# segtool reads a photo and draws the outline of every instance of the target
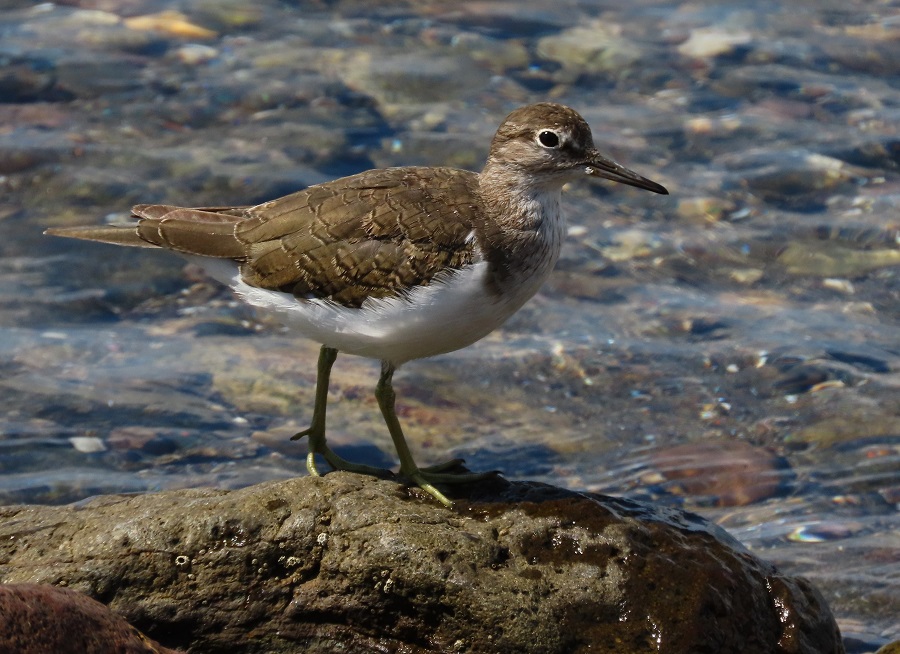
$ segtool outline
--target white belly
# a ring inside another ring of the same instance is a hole
[[[389,361],[397,365],[413,359],[427,357],[463,348],[484,337],[503,323],[536,292],[552,268],[554,261],[546,261],[540,270],[500,296],[490,293],[486,283],[488,263],[480,262],[449,274],[429,285],[415,288],[404,298],[367,300],[361,308],[349,308],[328,301],[299,299],[287,293],[256,288],[243,282],[233,261],[191,257],[213,277],[228,285],[245,301],[252,305],[277,314],[280,320],[307,338],[346,353]]]

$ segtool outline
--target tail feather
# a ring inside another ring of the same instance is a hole
[[[164,205],[142,204],[140,205],[132,206],[131,212],[133,217],[151,219],[157,219],[161,218],[172,211],[179,209],[179,207],[172,205]]]
[[[138,224],[137,230],[140,237],[160,246],[180,252],[213,257],[239,259],[246,256],[244,244],[235,237],[234,230],[235,224],[243,219],[238,217],[193,209],[176,209],[167,213],[160,219],[143,219]]]
[[[43,233],[50,235],[128,246],[151,248],[158,247],[189,254],[221,258],[242,259],[246,257],[245,245],[234,234],[235,224],[244,219],[239,208],[199,209],[182,208],[166,205],[137,205],[132,210],[133,216],[140,219],[136,223],[114,225],[50,228]]]
[[[137,224],[129,225],[115,225],[93,226],[51,228],[45,230],[44,234],[69,238],[101,242],[126,246],[150,248],[159,246],[141,238],[137,230]]]

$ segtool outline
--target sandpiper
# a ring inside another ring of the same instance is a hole
[[[562,185],[587,174],[667,195],[666,189],[598,153],[588,124],[576,111],[560,104],[542,103],[521,107],[508,115],[493,138],[488,159],[481,173],[442,167],[401,167],[371,170],[325,183],[255,206],[188,208],[166,205],[137,205],[131,210],[136,223],[48,229],[47,234],[131,246],[169,249],[190,257],[249,304],[278,314],[288,326],[321,345],[311,426],[292,438],[309,437],[308,471],[318,476],[316,453],[336,469],[379,475],[383,470],[345,461],[326,444],[325,419],[330,372],[338,351],[381,360],[381,374],[374,393],[400,459],[400,472],[446,506],[453,504],[434,484],[479,480],[494,473],[450,473],[460,460],[425,468],[417,467],[397,419],[392,378],[397,367],[405,362],[465,348],[495,330],[535,294],[554,267],[566,229],[559,207]]]

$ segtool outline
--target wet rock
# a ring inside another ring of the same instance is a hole
[[[864,38],[845,39],[835,38],[823,38],[821,46],[825,54],[831,61],[832,66],[845,68],[851,71],[859,71],[868,74],[889,76],[896,75],[900,70],[896,55],[896,35],[893,39],[883,40],[872,39],[871,33],[860,35]]]
[[[163,642],[197,651],[265,652],[370,652],[374,650],[420,652],[619,652],[626,651],[817,654],[844,652],[835,623],[820,594],[803,579],[786,576],[751,555],[723,531],[695,515],[620,499],[581,494],[538,484],[495,481],[451,489],[457,508],[446,510],[395,481],[334,472],[322,478],[301,478],[233,491],[192,490],[128,497],[108,496],[73,507],[17,506],[0,509],[0,577],[8,583],[61,583],[109,603],[110,608]]]
[[[874,347],[872,353],[861,351],[854,351],[845,347],[840,348],[826,349],[825,354],[831,358],[854,366],[862,370],[880,373],[887,373],[891,371],[891,365],[882,352],[877,351]]]
[[[79,98],[95,98],[110,94],[122,93],[140,88],[142,84],[141,74],[142,64],[138,59],[125,56],[113,56],[108,53],[72,52],[56,63],[56,87],[62,92],[71,94]]]
[[[179,61],[190,66],[195,66],[207,63],[219,56],[219,50],[209,46],[198,44],[185,44],[176,50],[174,54]]]
[[[68,439],[73,448],[77,451],[86,454],[98,453],[106,451],[107,448],[102,439],[90,436],[78,436],[76,437],[71,437]]]
[[[788,541],[802,543],[819,543],[834,540],[841,540],[849,538],[863,531],[864,527],[863,523],[856,521],[819,521],[797,527],[786,536]]]
[[[721,158],[722,163],[739,172],[740,183],[762,200],[783,208],[795,210],[822,210],[828,198],[837,193],[852,189],[862,176],[841,160],[816,153],[801,151],[782,152],[752,151],[733,156],[727,155]]]
[[[900,641],[895,641],[885,645],[877,650],[876,654],[900,654]]]
[[[858,143],[848,145],[842,144],[834,148],[830,155],[854,165],[874,168],[893,169],[900,169],[900,139],[892,136],[877,139],[862,141]]]
[[[546,59],[561,64],[564,68],[588,74],[611,74],[617,77],[626,72],[642,58],[642,52],[638,45],[622,36],[621,26],[598,21],[587,25],[570,28],[556,35],[544,37],[538,41],[537,49],[540,56]]]
[[[360,51],[342,59],[338,64],[342,80],[350,87],[372,96],[382,105],[401,105],[455,100],[473,86],[486,85],[490,77],[490,72],[469,59],[460,57],[456,54],[444,56],[438,53],[426,55],[413,59],[405,55],[387,55]]]
[[[792,395],[809,392],[818,385],[826,382],[831,378],[833,373],[827,367],[813,363],[802,363],[785,368],[782,376],[771,384],[774,390],[783,394]]]
[[[28,34],[39,42],[44,42],[71,48],[85,47],[99,51],[115,51],[146,54],[165,50],[165,43],[158,35],[129,29],[117,14],[105,11],[90,9],[75,9],[54,7],[35,15],[35,19],[27,27]]]
[[[276,3],[264,2],[249,4],[241,0],[200,0],[190,4],[190,8],[193,14],[198,15],[204,24],[210,24],[221,30],[227,30],[244,29],[259,26],[263,19],[265,7]]]
[[[548,5],[531,6],[516,2],[493,2],[491,3],[472,3],[438,4],[434,8],[441,20],[466,27],[498,34],[514,34],[520,37],[540,35],[559,30],[567,24],[559,11]]]
[[[853,443],[855,441],[880,437],[890,437],[900,433],[900,418],[890,415],[884,415],[874,411],[856,410],[857,415],[838,415],[828,416],[815,423],[801,428],[790,434],[786,440],[790,443],[802,443],[815,445],[819,447],[829,447],[839,444]]]
[[[680,54],[690,57],[701,58],[713,57],[730,53],[738,46],[748,44],[753,38],[751,33],[743,30],[729,30],[718,27],[703,27],[691,31],[690,35],[677,49]]]
[[[800,71],[789,66],[774,64],[765,64],[756,66],[745,66],[724,68],[721,75],[710,84],[714,90],[726,97],[747,98],[755,100],[772,96],[799,99],[809,99],[809,94],[813,93],[812,86],[814,82],[819,82],[819,89],[824,87],[830,90],[834,80],[825,75]]]
[[[167,10],[156,14],[137,16],[125,19],[124,23],[129,29],[139,32],[156,32],[177,38],[205,40],[215,38],[218,33],[203,26],[194,23],[185,15],[179,12],[171,10]]]
[[[56,77],[52,58],[46,57],[39,53],[21,54],[10,52],[0,52],[0,99],[3,103],[64,100],[70,97],[55,88]]]
[[[647,461],[648,470],[641,479],[646,483],[659,484],[667,492],[691,497],[696,501],[722,506],[741,506],[754,503],[776,495],[782,490],[790,474],[784,461],[769,450],[753,446],[743,441],[730,440],[726,442],[712,442],[708,441],[679,445],[654,451]]]
[[[8,174],[21,172],[32,169],[44,163],[62,158],[70,153],[54,139],[55,135],[48,137],[30,130],[14,130],[8,134],[0,134],[0,174]]]
[[[75,40],[77,44],[101,51],[119,51],[139,55],[152,55],[164,52],[167,48],[167,42],[161,37],[151,32],[142,32],[129,29],[123,24],[117,24],[112,26],[105,26],[97,28],[91,27],[78,33]]]
[[[718,222],[737,208],[733,202],[717,197],[686,197],[677,201],[676,212],[679,219],[696,224],[705,224]]]
[[[841,277],[855,278],[881,268],[900,265],[900,250],[891,248],[871,249],[864,250],[852,248],[834,241],[813,241],[789,243],[778,256],[777,260],[791,275],[808,275],[828,278]]]
[[[155,448],[154,443],[163,440],[175,443],[174,442],[158,434],[158,430],[154,428],[133,426],[116,428],[111,431],[107,440],[107,444],[111,449],[119,451],[138,450],[144,450],[152,453]],[[169,451],[174,451],[174,447]]]
[[[0,651],[21,654],[46,654],[52,652],[76,652],[80,654],[178,654],[175,650],[164,647],[149,639],[101,603],[73,590],[51,586],[51,585],[25,584],[0,584]]]
[[[530,56],[526,47],[520,41],[499,40],[491,39],[476,33],[463,33],[454,35],[451,42],[453,49],[458,51],[461,56],[471,57],[475,61],[488,67],[497,74],[503,74],[512,69],[527,67],[530,61]]]

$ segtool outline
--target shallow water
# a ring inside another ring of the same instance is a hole
[[[571,230],[558,269],[542,292],[500,331],[464,351],[407,365],[396,377],[400,415],[421,464],[462,455],[473,469],[502,468],[508,476],[683,505],[715,520],[762,556],[813,579],[828,597],[852,652],[868,652],[900,636],[900,392],[900,173],[900,17],[896,3],[802,1],[757,3],[565,2],[550,10],[531,2],[393,3],[172,2],[90,0],[38,5],[12,0],[0,14],[0,371],[0,502],[72,502],[94,494],[206,485],[233,487],[305,473],[303,445],[288,440],[310,417],[317,345],[297,340],[243,306],[177,257],[41,237],[46,226],[97,223],[120,216],[136,201],[210,205],[254,203],[364,168],[410,163],[480,167],[490,137],[505,114],[520,104],[548,99],[569,103],[585,115],[602,150],[670,188],[669,198],[603,183],[572,184],[563,201]],[[334,370],[329,437],[346,457],[390,467],[395,458],[372,395],[378,364],[343,356]]]

